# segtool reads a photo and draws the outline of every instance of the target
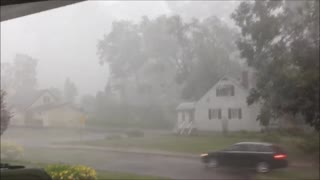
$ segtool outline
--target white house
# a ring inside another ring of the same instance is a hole
[[[238,131],[242,130],[251,131],[257,131],[261,130],[261,124],[256,120],[260,110],[260,105],[256,104],[248,106],[247,103],[247,97],[251,88],[255,85],[252,73],[254,72],[245,71],[242,75],[242,81],[226,76],[222,78],[205,94],[196,102],[181,103],[177,108],[178,115],[176,127],[175,129],[176,133],[184,134],[184,133],[188,134],[194,129],[201,131],[215,131],[219,132],[226,131]]]

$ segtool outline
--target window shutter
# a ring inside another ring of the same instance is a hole
[[[210,121],[211,119],[211,109],[208,109],[208,117]]]
[[[228,118],[231,119],[231,110],[232,109],[228,108]]]
[[[221,119],[221,109],[219,109],[218,112],[218,118]]]
[[[242,119],[242,110],[243,109],[239,108],[239,119]]]

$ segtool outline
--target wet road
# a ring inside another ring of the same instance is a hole
[[[178,157],[169,157],[158,155],[143,155],[143,154],[111,152],[95,150],[85,150],[63,149],[57,149],[41,148],[33,149],[27,148],[25,154],[25,159],[35,162],[59,162],[77,164],[82,164],[93,167],[98,170],[106,170],[120,172],[124,172],[170,178],[173,179],[250,179],[249,175],[247,172],[223,169],[205,169],[202,165],[199,159]]]

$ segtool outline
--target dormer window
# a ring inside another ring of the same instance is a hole
[[[217,87],[216,92],[216,96],[234,96],[235,92],[234,87],[233,85],[224,85]]]

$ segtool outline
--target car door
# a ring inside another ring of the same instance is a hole
[[[259,159],[260,154],[257,149],[259,145],[253,144],[248,144],[246,148],[246,150],[243,154],[242,159],[242,166],[245,167],[250,167],[255,165],[257,161],[258,157]]]
[[[235,145],[234,145],[229,148],[228,148],[224,151],[223,160],[225,165],[230,166],[241,166],[243,162],[243,153],[245,152],[246,148],[246,146],[242,144],[237,144]]]

